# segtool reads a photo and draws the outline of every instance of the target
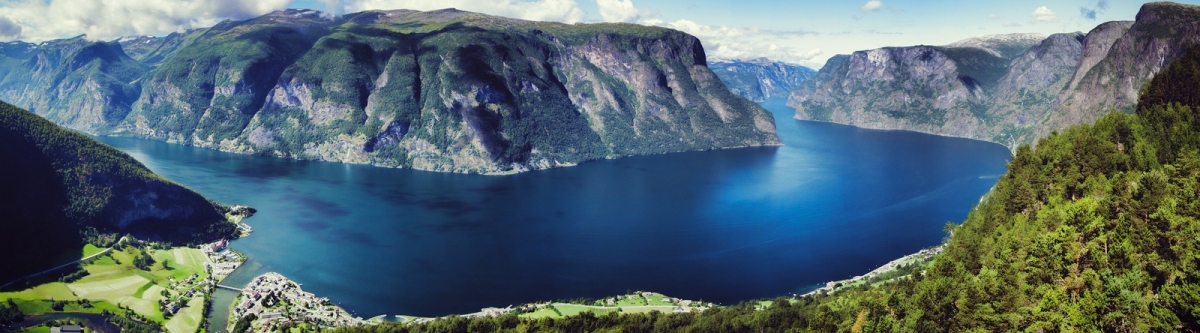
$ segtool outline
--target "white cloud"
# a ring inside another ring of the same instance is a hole
[[[987,14],[987,18],[992,20],[999,19],[1000,17],[994,14],[989,14],[988,16]]]
[[[643,15],[642,12],[635,8],[631,0],[596,0],[597,7],[602,18],[607,22],[633,22],[637,20]]]
[[[1031,14],[1036,22],[1052,22],[1057,21],[1057,17],[1055,13],[1045,6],[1041,6],[1034,10]]]
[[[737,28],[732,28],[724,26],[707,26],[685,19],[681,19],[673,22],[665,22],[658,20],[642,20],[640,24],[656,25],[683,31],[699,38],[704,46],[706,53],[710,59],[752,59],[761,57],[815,67],[821,66],[825,59],[816,59],[824,53],[819,49],[813,49],[806,51],[801,51],[793,46],[799,43],[798,39],[816,34],[811,32],[801,31],[779,31]]]
[[[347,0],[346,9],[350,12],[377,9],[389,10],[394,9],[433,10],[447,8],[453,8],[493,15],[530,20],[575,23],[583,20],[584,14],[574,0],[535,0],[531,1],[515,0]]]
[[[230,0],[158,0],[154,1],[132,0],[17,0],[6,2],[0,9],[0,17],[7,18],[20,29],[5,29],[9,32],[16,31],[16,36],[4,35],[0,38],[15,39],[36,42],[85,34],[92,40],[108,40],[123,36],[136,35],[162,34],[194,28],[211,26],[224,19],[242,19],[254,17],[284,8],[294,0],[264,0],[252,1]]]
[[[859,9],[864,12],[877,11],[883,8],[882,2],[878,0],[870,0]]]
[[[318,2],[324,5],[324,14],[328,17],[334,17],[341,16],[344,12],[345,6],[341,4],[341,0],[318,0]]]

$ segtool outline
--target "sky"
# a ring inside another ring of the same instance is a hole
[[[372,9],[405,9],[430,10],[450,7],[489,14],[523,19],[575,23],[622,22],[662,26],[683,31],[699,37],[711,59],[750,59],[762,57],[819,68],[833,55],[888,46],[943,45],[967,38],[992,34],[1086,32],[1103,22],[1118,20],[1133,20],[1143,1],[1113,0],[839,0],[816,1],[800,0],[712,0],[690,1],[666,0],[152,0],[0,0],[0,41],[19,40],[37,42],[86,34],[90,40],[110,40],[129,35],[162,35],[194,28],[208,27],[224,19],[247,19],[284,8],[311,8],[335,15]],[[1186,0],[1181,3],[1200,4],[1200,0]]]

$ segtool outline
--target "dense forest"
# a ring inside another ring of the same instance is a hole
[[[971,211],[963,224],[950,228],[952,234],[945,249],[926,270],[890,283],[789,300],[778,298],[766,310],[755,310],[753,303],[717,308],[701,313],[581,315],[562,319],[525,320],[512,315],[490,318],[446,318],[423,324],[393,324],[340,328],[337,332],[735,332],[818,332],[1103,331],[1200,331],[1200,183],[1200,63],[1200,50],[1192,50],[1170,65],[1146,85],[1135,114],[1112,113],[1090,125],[1078,125],[1039,141],[1036,147],[1020,146],[1006,173],[989,196]]]
[[[85,238],[114,239],[113,234],[130,234],[142,239],[181,244],[206,242],[234,235],[235,225],[226,221],[223,215],[225,208],[204,198],[195,192],[160,177],[130,156],[78,133],[64,129],[25,110],[0,101],[0,156],[6,156],[0,166],[0,229],[0,253],[19,254],[7,257],[0,272],[0,283],[79,259]]]

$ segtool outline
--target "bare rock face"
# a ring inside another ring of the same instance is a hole
[[[729,89],[733,93],[756,102],[761,102],[771,98],[786,97],[802,83],[816,74],[816,71],[803,66],[760,58],[748,61],[736,60],[713,61],[708,64],[713,71]]]
[[[118,43],[92,42],[80,37],[38,45],[17,42],[9,43],[0,62],[1,72],[6,72],[6,79],[0,82],[0,98],[26,107],[37,114],[54,119],[65,126],[85,131],[92,132],[114,125],[123,119],[136,96],[138,88],[136,81],[146,69],[144,65],[130,59],[123,52]]]
[[[1188,46],[1200,42],[1200,6],[1159,2],[1144,5],[1134,22],[1107,22],[1086,33],[1057,34],[1044,38],[1026,34],[981,37],[943,46],[920,46],[862,51],[832,59],[815,77],[804,84],[789,97],[789,105],[797,109],[796,118],[836,122],[872,128],[901,129],[993,141],[1013,148],[1073,124],[1092,121],[1113,110],[1130,111],[1136,101],[1140,87],[1169,62],[1179,57]]]
[[[360,12],[329,19],[309,10],[288,10],[161,38],[128,38],[117,41],[134,48],[140,63],[124,55],[118,60],[142,64],[124,103],[86,103],[124,112],[105,112],[107,121],[75,122],[77,118],[95,119],[96,106],[68,109],[52,105],[34,110],[66,125],[91,131],[144,137],[237,152],[440,171],[501,174],[572,165],[585,161],[635,155],[779,144],[771,114],[756,104],[730,93],[708,67],[703,48],[697,38],[674,30],[626,24],[571,25],[508,19],[449,9],[427,12],[405,10]],[[116,96],[97,89],[90,95],[102,100]],[[111,72],[98,69],[84,78],[94,78]],[[4,91],[19,96],[28,93],[14,88]],[[43,87],[42,81],[30,80],[26,86]],[[62,68],[50,58],[41,61]]]
[[[987,132],[979,138],[991,140],[1012,146],[1031,139],[1029,129],[1047,114],[1056,104],[1057,92],[1062,91],[1067,84],[1083,52],[1085,39],[1083,33],[1053,34],[1011,62],[1007,73],[999,81],[989,100],[990,106],[984,115],[990,122]]]
[[[1112,110],[1130,112],[1136,103],[1139,91],[1150,79],[1172,61],[1179,58],[1188,48],[1200,43],[1200,6],[1161,2],[1144,4],[1132,25],[1111,44],[1104,56],[1078,78],[1078,84],[1070,90],[1064,91],[1060,97],[1060,105],[1039,126],[1038,136],[1045,136],[1051,131],[1077,123],[1094,121]],[[1121,31],[1122,26],[1106,27],[1107,32],[1097,38],[1097,43],[1102,45],[1117,31]]]
[[[848,56],[833,58],[815,77],[804,84],[789,97],[789,106],[797,108],[796,119],[837,122],[870,128],[915,130],[945,135],[971,137],[988,124],[974,114],[984,108],[989,98],[988,92],[996,86],[996,68],[1005,68],[1009,60],[997,56],[997,51],[973,46],[958,47],[915,46],[887,48],[856,52]]]

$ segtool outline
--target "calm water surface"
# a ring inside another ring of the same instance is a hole
[[[331,299],[364,318],[380,314],[437,315],[474,312],[481,308],[542,300],[609,296],[632,290],[651,290],[682,298],[725,303],[806,291],[821,282],[862,274],[895,258],[941,242],[946,221],[960,221],[1003,172],[1010,153],[998,144],[897,131],[877,131],[832,124],[796,121],[780,99],[763,104],[775,114],[779,136],[786,146],[672,154],[590,162],[574,167],[503,176],[463,175],[239,155],[139,139],[103,137],[98,139],[129,153],[155,171],[220,202],[251,205],[260,211],[248,221],[254,226],[253,236],[232,242],[232,247],[251,256],[256,262],[237,274],[244,280],[266,271],[277,271],[303,284],[303,289]]]

